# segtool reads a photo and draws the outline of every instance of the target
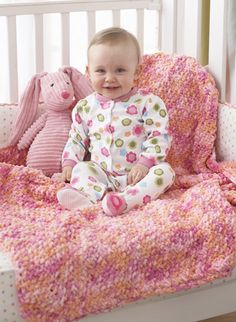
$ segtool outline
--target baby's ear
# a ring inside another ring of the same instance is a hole
[[[134,76],[134,80],[137,80],[140,72],[141,66],[139,63],[136,68]]]
[[[85,75],[90,78],[89,68],[87,64],[86,68]]]

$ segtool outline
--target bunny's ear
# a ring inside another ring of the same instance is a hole
[[[90,82],[89,79],[75,68],[73,67],[65,66],[58,70],[65,72],[70,77],[74,91],[76,100],[79,100],[85,97],[93,92],[93,90]]]
[[[31,125],[36,115],[39,102],[39,97],[41,88],[40,83],[40,79],[45,73],[41,74],[36,74],[29,82],[26,88],[21,97],[19,104],[18,103],[19,112],[15,123],[13,132],[11,138],[10,136],[9,144],[12,145],[16,144],[24,133],[26,129],[28,129]]]

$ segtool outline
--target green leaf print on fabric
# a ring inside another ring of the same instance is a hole
[[[137,145],[138,144],[134,141],[131,141],[128,145],[130,149],[135,149]]]
[[[163,170],[159,168],[160,169],[156,169],[154,172],[154,174],[159,176],[162,175],[163,175],[164,171]]]
[[[153,120],[149,118],[150,119],[147,119],[145,123],[147,124],[145,125],[152,125],[153,124]]]
[[[161,109],[159,112],[160,116],[164,118],[165,116],[166,118],[166,114],[167,114],[165,110]]]
[[[103,122],[105,118],[104,119],[104,115],[100,114],[98,114],[97,117],[98,121]]]
[[[158,186],[162,186],[163,184],[163,179],[162,178],[158,178],[155,180],[155,184]]]
[[[130,119],[126,118],[122,120],[122,124],[125,126],[129,126],[130,125],[132,121]]]
[[[117,139],[115,142],[115,145],[118,147],[122,147],[124,143],[125,142],[121,139]]]
[[[156,112],[159,111],[160,107],[160,106],[157,102],[153,107],[153,108]]]

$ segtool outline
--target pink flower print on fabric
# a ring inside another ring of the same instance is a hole
[[[122,198],[119,198],[119,196],[115,194],[112,194],[111,192],[110,196],[110,200],[113,206],[116,210],[119,210],[122,205],[123,207],[123,202]]]
[[[67,159],[69,156],[69,152],[65,151],[63,155],[63,159]]]
[[[83,142],[85,146],[89,146],[90,142],[89,138],[85,138]]]
[[[87,125],[88,127],[92,127],[93,125],[93,121],[92,120],[88,120]]]
[[[160,136],[161,133],[157,130],[156,130],[152,132],[153,136]]]
[[[101,153],[105,156],[108,157],[110,154],[108,150],[104,147],[101,149]]]
[[[134,105],[130,105],[127,109],[127,113],[131,115],[133,115],[137,114],[137,107]]]
[[[92,182],[96,183],[97,181],[94,177],[90,176],[88,176],[88,180],[90,180]]]
[[[108,102],[100,102],[100,105],[102,109],[108,109],[110,107],[110,103]]]
[[[79,181],[79,177],[76,177],[72,179],[70,183],[72,184],[70,185],[74,185],[78,183]]]
[[[104,198],[102,202],[103,209],[106,215],[111,216],[117,216],[123,213],[123,212],[127,207],[126,203],[123,197],[122,197],[115,193],[111,192],[112,193],[108,193]]]
[[[80,115],[77,113],[75,116],[75,121],[79,124],[83,123],[82,122]]]
[[[171,150],[169,149],[171,148],[166,148],[165,151],[166,156],[169,152]]]
[[[108,133],[114,133],[115,129],[114,126],[108,124],[108,126],[107,124],[105,128]]]
[[[143,204],[146,204],[150,202],[151,200],[151,196],[147,195],[146,194],[143,198]]]
[[[137,157],[135,153],[134,152],[130,152],[126,154],[126,158],[127,162],[132,163],[136,161],[137,159]]]
[[[133,130],[133,134],[134,134],[138,137],[142,134],[143,130],[142,126],[141,125],[138,125],[134,126]]]
[[[138,194],[139,190],[136,188],[132,188],[128,190],[127,193],[128,194],[134,196]]]
[[[144,114],[148,111],[147,110],[146,106],[145,106],[142,111],[142,114]]]

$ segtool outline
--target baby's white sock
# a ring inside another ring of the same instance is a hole
[[[82,192],[79,191],[73,188],[68,186],[68,187],[63,188],[57,192],[57,198],[60,204],[64,206],[66,208],[70,210],[83,209],[93,205],[93,204],[88,197],[87,195]]]

